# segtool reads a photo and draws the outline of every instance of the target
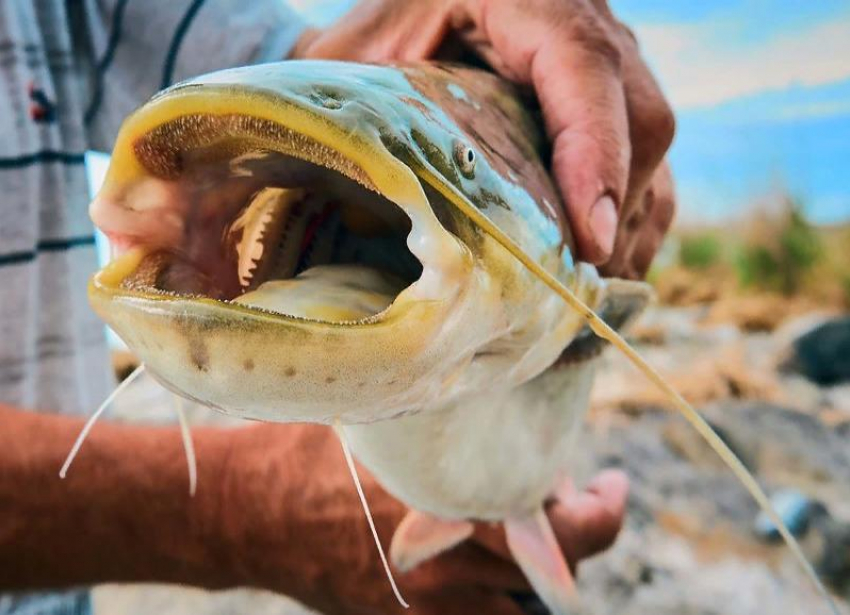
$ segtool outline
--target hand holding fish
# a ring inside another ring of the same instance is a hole
[[[266,426],[237,430],[223,481],[222,522],[233,542],[228,550],[240,564],[239,583],[279,590],[329,614],[350,613],[355,606],[369,612],[395,612],[399,607],[382,572],[348,473],[332,432],[317,426]],[[411,605],[411,614],[487,613],[493,615],[518,615],[522,613],[507,592],[530,593],[528,581],[514,563],[505,543],[504,530],[494,524],[478,524],[474,540],[421,565],[403,577],[401,588]],[[604,472],[583,492],[570,492],[548,508],[550,520],[571,566],[611,545],[619,530],[627,492],[627,481],[620,472]],[[360,475],[379,531],[387,542],[408,508],[387,493],[363,467]]]
[[[533,88],[540,101],[552,149],[552,167],[564,200],[581,259],[603,267],[604,275],[635,278],[644,276],[671,222],[675,204],[669,172],[663,160],[674,134],[674,118],[669,106],[639,52],[636,41],[630,30],[616,19],[604,0],[529,0],[443,0],[423,2],[400,0],[367,0],[327,31],[306,33],[292,54],[296,57],[329,58],[371,62],[400,61],[458,57],[460,46],[473,51],[503,77]]]

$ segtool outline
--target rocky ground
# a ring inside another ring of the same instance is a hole
[[[581,565],[580,584],[589,615],[686,614],[717,615],[827,613],[784,545],[759,536],[755,529],[758,508],[731,474],[681,417],[673,416],[666,401],[615,353],[609,350],[599,374],[582,453],[575,463],[583,477],[598,468],[620,466],[631,476],[632,489],[626,526],[617,544],[609,552]],[[716,307],[658,308],[647,314],[632,335],[646,357],[701,410],[772,495],[784,490],[799,509],[789,518],[798,528],[805,550],[837,596],[844,614],[850,613],[850,379],[830,378],[849,358],[850,338],[841,346],[842,329],[830,330],[806,344],[795,340],[835,315],[811,312],[777,319],[773,308],[720,309]],[[95,592],[96,613],[112,615],[254,613],[262,615],[293,615],[306,612],[281,597],[246,590],[212,593],[182,588],[145,586],[105,586]],[[121,420],[172,421],[169,396],[143,377],[115,409]],[[192,419],[197,422],[225,420],[203,408],[193,408]],[[830,381],[828,385],[815,383],[811,378]]]

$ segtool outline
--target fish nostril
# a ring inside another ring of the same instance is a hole
[[[336,110],[341,109],[344,104],[344,98],[337,92],[325,89],[316,90],[310,94],[309,98],[313,103],[330,110]]]

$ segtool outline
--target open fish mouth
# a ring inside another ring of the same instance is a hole
[[[409,143],[410,129],[382,107],[366,106],[360,88],[345,94],[347,100],[330,105],[315,97],[315,79],[300,75],[284,88],[265,87],[255,71],[233,70],[167,89],[126,120],[120,130],[103,186],[89,209],[93,221],[108,237],[118,257],[91,278],[88,295],[93,309],[118,334],[163,385],[186,397],[240,417],[287,422],[371,422],[413,411],[442,390],[503,321],[498,292],[465,236],[464,220],[449,199],[428,186],[431,178]]]
[[[143,253],[137,265],[113,283],[116,291],[173,299],[205,299],[296,318],[327,322],[368,322],[389,308],[400,294],[420,280],[428,252],[415,255],[407,245],[415,223],[399,204],[384,195],[361,167],[332,148],[278,123],[248,115],[189,113],[163,123],[133,139],[132,153],[143,174],[119,191],[107,190],[92,204],[92,216],[119,254],[135,248]],[[428,203],[429,209],[448,224],[449,216],[439,215],[440,203]]]

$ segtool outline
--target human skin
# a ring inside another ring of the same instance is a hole
[[[65,480],[58,479],[58,469],[83,424],[80,419],[21,411],[0,405],[0,592],[112,582],[169,582],[212,588],[251,586],[282,592],[328,614],[390,612],[401,610],[389,589],[339,445],[330,429],[317,425],[261,425],[232,429],[198,428],[193,431],[198,460],[198,491],[190,497],[180,434],[174,428],[97,424]],[[413,613],[428,615],[477,612],[517,615],[521,612],[506,592],[528,590],[527,582],[508,556],[501,530],[481,524],[473,540],[397,579]],[[611,545],[619,528],[627,492],[626,480],[619,472],[602,473],[586,492],[570,491],[548,511],[570,565]],[[382,540],[386,545],[407,508],[386,493],[362,467],[359,472]]]
[[[307,32],[295,47],[293,57],[377,62],[456,58],[463,49],[473,52],[505,78],[533,89],[539,99],[552,148],[552,170],[563,197],[580,259],[600,266],[604,275],[632,278],[643,278],[673,218],[675,202],[669,171],[663,161],[674,135],[674,118],[670,108],[642,58],[632,32],[615,18],[604,0],[366,0],[328,30]]]

